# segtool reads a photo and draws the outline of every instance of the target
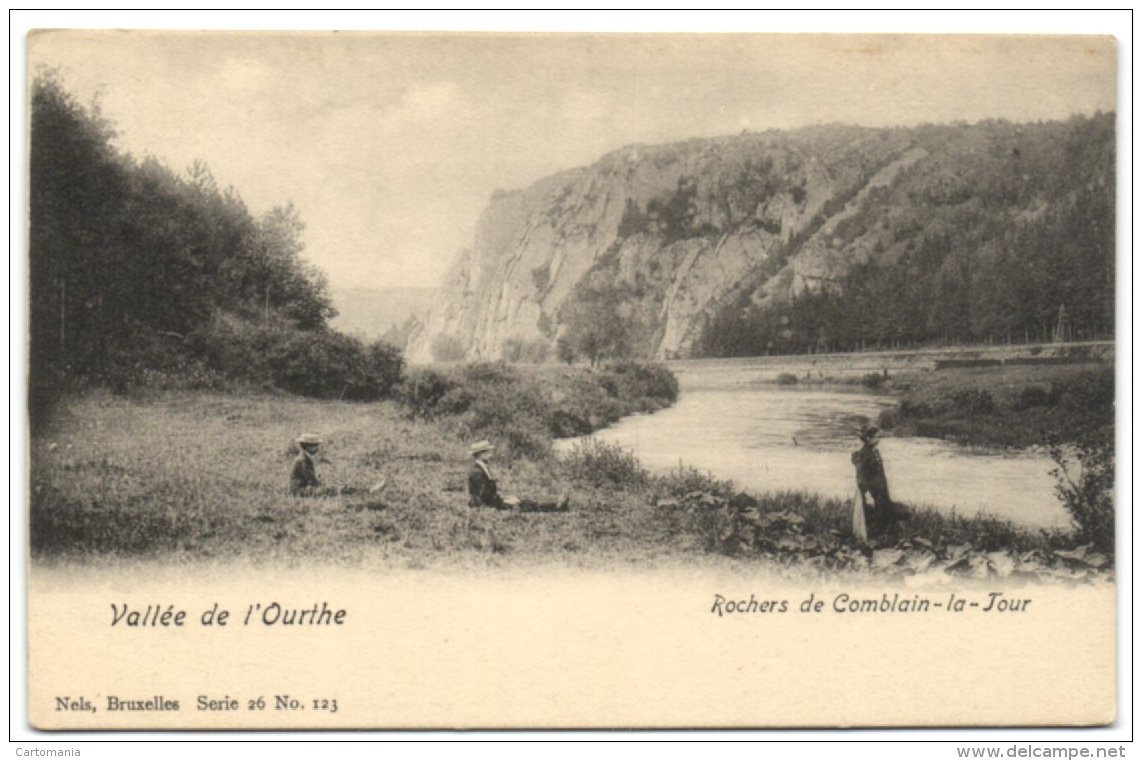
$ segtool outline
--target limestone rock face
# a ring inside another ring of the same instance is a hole
[[[553,343],[564,326],[565,308],[586,284],[603,282],[628,294],[630,316],[644,326],[637,352],[656,358],[686,356],[716,309],[746,293],[758,299],[786,299],[815,278],[830,277],[852,254],[830,249],[831,231],[875,188],[888,182],[924,155],[904,130],[878,130],[847,127],[815,127],[788,133],[768,132],[658,146],[631,146],[609,154],[593,165],[555,174],[522,191],[495,192],[480,219],[471,249],[461,252],[451,269],[440,301],[406,347],[410,362],[430,362],[443,340],[469,359],[496,359],[510,342]]]

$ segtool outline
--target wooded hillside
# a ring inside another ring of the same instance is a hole
[[[400,376],[400,352],[381,344],[370,347],[329,330],[327,320],[335,314],[323,276],[300,258],[304,225],[297,210],[289,202],[255,217],[234,188],[220,189],[205,164],[199,160],[181,175],[152,158],[137,159],[113,147],[114,127],[96,108],[80,105],[53,73],[43,73],[32,82],[30,182],[30,376],[33,407],[67,388],[96,384],[119,389],[162,382],[209,386],[234,380],[320,396],[370,396],[380,393]]]

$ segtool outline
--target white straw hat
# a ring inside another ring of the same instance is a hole
[[[487,439],[481,440],[469,446],[468,450],[470,455],[474,455],[493,450],[495,447]]]

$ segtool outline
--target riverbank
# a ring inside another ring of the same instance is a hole
[[[621,449],[588,443],[563,455],[503,456],[491,462],[504,492],[541,499],[569,489],[572,507],[567,513],[535,514],[468,508],[465,490],[470,409],[458,415],[414,416],[396,402],[357,404],[274,396],[244,397],[182,392],[132,399],[97,393],[67,399],[32,441],[31,520],[33,557],[39,562],[249,562],[272,565],[333,564],[417,569],[545,564],[596,567],[723,562],[763,565],[789,574],[845,572],[896,575],[948,574],[984,578],[1071,579],[1104,576],[1110,559],[1089,549],[1076,550],[1069,535],[1021,530],[1008,523],[980,517],[946,516],[921,508],[905,531],[866,549],[850,537],[850,504],[799,492],[748,494],[693,468],[655,477]],[[363,486],[387,479],[380,493],[304,499],[287,496],[290,443],[299,431],[319,431],[326,441],[318,472],[327,484]]]
[[[800,355],[721,360],[694,360],[670,362],[689,390],[740,385],[770,384],[788,388],[858,387],[896,397],[898,404],[880,414],[879,425],[899,436],[937,438],[974,446],[1024,449],[1034,447],[1045,448],[1055,442],[1074,443],[1114,423],[1114,344],[1110,342],[998,345],[839,354]]]
[[[1113,366],[1116,345],[1110,341],[1068,343],[958,346],[917,349],[770,356],[718,359],[672,360],[666,364],[683,380],[684,388],[701,388],[712,382],[721,387],[736,385],[772,384],[792,386],[862,385],[871,388],[892,388],[895,379],[920,375],[946,367],[1015,367],[1020,366],[1038,369],[1096,363]]]
[[[1112,365],[1089,362],[1073,364],[970,366],[951,367],[929,372],[904,374],[891,379],[891,387],[901,395],[898,405],[880,414],[880,425],[896,435],[943,438],[970,445],[1014,448],[1045,447],[1057,442],[1073,443],[1114,424],[1114,369]]]

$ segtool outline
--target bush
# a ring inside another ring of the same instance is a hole
[[[207,366],[232,379],[245,379],[257,383],[272,384],[272,371],[269,364],[269,355],[272,347],[285,339],[287,331],[267,328],[223,316],[217,316],[189,334],[185,341],[194,354],[203,358]]]
[[[568,364],[572,364],[576,358],[576,350],[574,345],[566,335],[558,337],[556,344],[556,355],[559,361]]]
[[[470,395],[455,393],[460,390],[456,381],[442,373],[431,369],[418,369],[408,374],[397,391],[397,399],[404,406],[411,416],[431,419],[443,414],[458,414],[466,410],[471,401]]]
[[[1113,552],[1115,543],[1115,518],[1113,492],[1115,470],[1113,428],[1108,426],[1089,435],[1077,444],[1067,445],[1056,443],[1049,448],[1050,456],[1057,466],[1051,471],[1056,479],[1056,493],[1075,524],[1079,540],[1091,543],[1102,552]]]
[[[403,354],[399,348],[381,339],[370,344],[366,348],[364,387],[373,399],[391,396],[403,378],[404,362]]]
[[[504,385],[515,384],[520,378],[519,374],[504,362],[490,362],[486,361],[466,365],[461,371],[461,377],[464,382],[471,384]]]
[[[864,375],[861,379],[861,385],[873,389],[878,389],[883,386],[888,377],[885,374],[873,372]]]
[[[1038,407],[1049,406],[1051,402],[1051,397],[1049,392],[1045,389],[1033,386],[1029,386],[1022,389],[1019,394],[1012,407],[1013,411],[1020,411]]]
[[[551,435],[557,438],[566,438],[588,434],[595,430],[589,418],[585,418],[578,414],[558,407],[548,415],[548,424]]]
[[[735,493],[732,482],[719,480],[710,474],[680,465],[677,470],[655,479],[656,505],[664,524],[674,533],[696,535],[707,552],[733,553],[740,542],[736,534],[736,517],[742,508],[756,505],[757,500]]]
[[[708,472],[701,471],[693,467],[685,467],[680,465],[678,469],[658,478],[656,491],[675,497],[681,497],[694,492],[706,493],[728,499],[735,493],[732,481],[718,479]]]
[[[561,458],[569,477],[574,480],[588,483],[596,487],[609,486],[624,488],[643,487],[648,483],[649,476],[632,453],[616,444],[611,444],[592,438],[574,444],[572,449]]]
[[[936,413],[932,406],[925,402],[918,402],[906,399],[900,402],[899,407],[899,416],[903,418],[921,419],[933,417]]]
[[[777,385],[794,385],[798,383],[798,379],[796,375],[787,372],[783,372],[777,376],[776,381]]]
[[[567,370],[556,372],[525,371],[502,362],[484,362],[443,370],[418,370],[408,375],[397,397],[411,416],[427,418],[453,415],[466,436],[494,438],[522,456],[546,459],[551,453],[550,438],[587,434],[634,412],[657,410],[671,403],[678,395],[677,381],[665,367],[640,363],[624,363],[601,371]]]
[[[900,415],[898,407],[889,407],[884,409],[879,413],[877,421],[879,428],[886,430],[892,430],[897,423]]]
[[[954,410],[964,413],[988,414],[996,412],[996,405],[990,392],[980,389],[965,389],[953,392],[948,398]]]
[[[375,400],[388,395],[400,378],[403,362],[399,350],[379,342],[367,348],[360,340],[339,333],[323,331],[294,331],[283,341],[272,347],[269,359],[274,384],[284,390],[307,396],[365,401]]]
[[[1095,371],[1052,383],[1050,397],[1053,404],[1057,404],[1081,411],[1105,415],[1113,413],[1115,397],[1115,383],[1113,367]]]
[[[670,405],[677,401],[679,391],[678,380],[669,369],[660,364],[632,361],[626,361],[611,364],[607,366],[600,382],[607,386],[612,396],[629,400],[639,399],[654,400],[657,404],[654,409]],[[643,411],[654,411],[647,409]]]
[[[355,338],[333,331],[258,326],[227,317],[218,317],[189,335],[185,341],[194,354],[201,357],[207,371],[215,372],[232,379],[276,388],[304,396],[370,401],[389,396],[402,377],[403,357],[399,349],[381,341],[367,345]]]

